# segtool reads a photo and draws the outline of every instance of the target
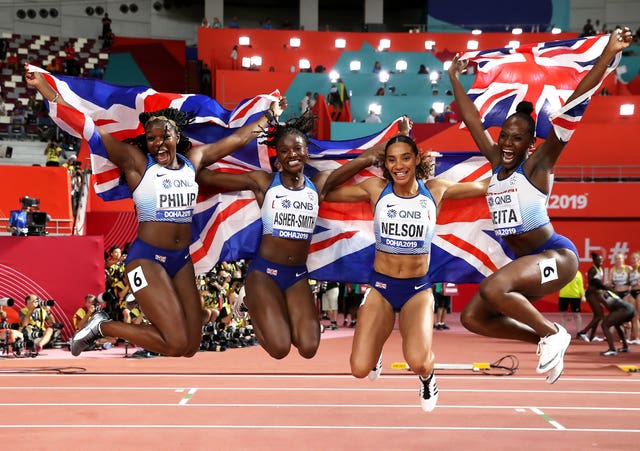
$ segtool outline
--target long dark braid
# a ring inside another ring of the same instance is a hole
[[[280,123],[274,120],[270,122],[268,128],[264,130],[265,136],[260,142],[260,144],[265,144],[271,148],[276,148],[278,141],[284,136],[291,134],[302,136],[307,145],[309,144],[308,133],[313,130],[314,120],[313,114],[305,114],[300,116],[291,118],[284,123]]]

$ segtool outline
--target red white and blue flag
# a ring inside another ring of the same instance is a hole
[[[278,91],[241,102],[233,111],[225,110],[214,100],[206,96],[159,93],[146,87],[122,87],[96,80],[45,74],[46,78],[74,109],[58,104],[50,104],[51,116],[59,126],[88,143],[91,152],[96,192],[106,201],[131,196],[116,166],[109,161],[96,127],[100,127],[120,139],[131,138],[143,132],[138,119],[138,113],[172,107],[195,113],[196,120],[182,131],[196,144],[213,142],[233,132],[235,128],[256,119],[279,95]],[[445,202],[440,212],[431,256],[431,270],[435,280],[458,283],[472,283],[480,281],[510,260],[499,239],[494,235],[485,200],[479,198],[468,201]],[[204,273],[220,261],[231,261],[255,256],[261,237],[262,226],[259,209],[252,192],[220,192],[201,187],[194,217],[193,240],[190,250],[196,273]],[[371,209],[368,203],[345,204],[324,202],[321,207],[308,260],[310,278],[350,282],[367,282],[375,251]],[[397,133],[397,120],[374,135],[344,141],[321,141],[312,139],[309,147],[310,161],[304,170],[310,176],[319,171],[336,168],[369,147],[386,140]],[[490,169],[485,159],[475,153],[449,153],[437,158],[436,175],[457,181],[479,180],[488,177]],[[238,172],[260,169],[272,171],[267,149],[255,140],[250,144],[213,165],[216,170]],[[367,177],[381,174],[376,167],[359,172],[350,182],[355,184]]]
[[[608,35],[597,36],[524,45],[514,49],[509,47],[498,49],[467,52],[460,57],[477,63],[477,75],[468,93],[479,111],[485,127],[500,126],[509,115],[513,114],[519,102],[526,100],[533,103],[536,116],[536,136],[546,138],[553,126],[557,136],[566,143],[578,124],[591,97],[598,90],[599,85],[570,104],[564,105],[566,100],[599,58],[609,39]],[[608,67],[607,75],[616,68],[621,58],[619,53]]]

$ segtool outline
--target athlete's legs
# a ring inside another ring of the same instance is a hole
[[[384,344],[393,330],[395,322],[395,313],[392,307],[376,289],[371,288],[365,296],[365,300],[358,310],[358,318],[355,329],[350,360],[352,374],[358,378],[365,378],[377,363]]]
[[[195,278],[192,263],[187,263],[175,276],[174,284],[162,266],[150,260],[137,259],[127,263],[127,273],[134,270],[134,278],[131,284],[137,302],[151,324],[130,324],[114,321],[101,323],[101,331],[104,336],[120,337],[151,351],[170,356],[191,356],[197,351],[200,341],[201,325],[199,296],[194,282]]]
[[[430,290],[426,290],[420,292],[411,298],[402,308],[399,315],[399,326],[403,342],[403,354],[407,363],[413,372],[419,376],[428,377],[433,370],[435,359],[434,355],[431,349],[432,344],[434,317],[433,308],[433,297]]]
[[[311,358],[316,354],[320,341],[320,327],[316,305],[314,296],[310,288],[307,278],[303,278],[295,284],[287,289],[285,293],[285,299],[291,330],[291,340],[298,350],[299,354],[305,358]]]
[[[640,294],[636,297],[629,295],[626,299],[635,307],[636,313],[631,321],[631,331],[630,340],[637,341],[640,337],[640,318],[638,313],[640,310],[639,306],[640,302]]]
[[[557,330],[554,324],[543,316],[530,302],[543,296],[557,291],[573,278],[577,270],[577,258],[570,250],[548,250],[540,254],[524,256],[516,259],[485,279],[480,285],[479,291],[464,309],[461,316],[462,324],[470,330],[479,334],[499,338],[505,338],[537,343],[541,337],[555,334]],[[555,259],[555,270],[543,262],[548,259]],[[546,276],[546,281],[541,280]]]
[[[292,337],[289,318],[285,302],[285,297],[277,283],[266,274],[259,271],[251,271],[247,276],[245,286],[246,295],[245,302],[257,337],[260,344],[273,358],[281,359],[288,355],[292,342]]]
[[[591,320],[583,330],[584,333],[589,335],[589,339],[593,340],[597,332],[597,328],[599,323],[603,320],[604,314],[600,300],[603,296],[599,290],[591,290],[586,293],[587,304],[588,303],[592,311],[593,316]]]
[[[609,347],[609,349],[615,350],[615,343],[611,329],[612,327],[616,326],[619,319],[620,313],[619,311],[614,311],[607,315],[603,318],[601,327],[602,329]]]

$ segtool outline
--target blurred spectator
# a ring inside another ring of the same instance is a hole
[[[273,28],[272,23],[270,17],[267,17],[262,23],[261,25],[263,29],[271,29]]]
[[[0,353],[8,353],[10,347],[13,351],[14,355],[19,356],[23,345],[23,336],[22,332],[16,329],[4,329],[0,328]],[[18,327],[20,323],[19,314],[13,307],[0,305],[0,323],[7,323],[13,327]]]
[[[59,74],[63,72],[62,59],[63,58],[58,57],[54,57],[49,63],[46,67],[47,71],[48,71],[54,74]]]
[[[452,123],[458,123],[459,121],[457,114],[452,110],[450,105],[447,105],[443,114],[443,121],[441,122]]]
[[[231,20],[228,23],[228,28],[240,28],[240,25],[238,21],[237,16],[233,16]]]
[[[375,95],[376,96],[384,96],[385,94],[385,88],[383,87],[379,87],[376,92]]]
[[[0,93],[0,116],[5,116],[7,111],[6,109],[6,105],[3,97]]]
[[[104,75],[104,70],[102,66],[101,65],[97,65],[90,69],[88,76],[92,78],[103,79]]]
[[[375,61],[374,66],[372,72],[376,74],[380,72],[382,69],[381,64],[379,61]]]
[[[379,116],[372,110],[371,111],[370,109],[369,114],[364,120],[365,123],[380,123],[382,122]]]
[[[10,118],[10,122],[8,130],[8,139],[14,139],[14,135],[18,132],[18,139],[23,140],[26,138],[26,119],[22,111],[22,108],[15,106],[12,111]]]
[[[299,104],[300,108],[300,115],[304,114],[308,111],[310,111],[312,107],[311,102],[312,98],[312,94],[311,91],[307,91],[304,97],[300,100]]]
[[[46,155],[46,166],[51,166],[56,167],[60,166],[60,158],[62,154],[62,148],[58,144],[58,143],[55,139],[50,141],[44,151],[44,155]]]
[[[588,18],[585,24],[584,24],[581,36],[584,37],[592,36],[596,34],[596,30],[592,24],[590,18]]]
[[[110,49],[113,44],[113,40],[115,39],[115,34],[112,32],[107,33],[103,38],[103,42],[102,49],[106,50]]]
[[[75,76],[79,75],[79,66],[77,62],[75,45],[70,40],[65,44],[64,49],[65,55],[65,67],[64,69],[66,74],[69,75]]]
[[[437,120],[438,118],[438,114],[434,108],[430,108],[428,118],[427,116],[426,123],[432,123],[441,122]]]
[[[13,52],[9,51],[8,53],[7,51],[6,61],[6,65],[7,69],[9,69],[14,72],[18,72],[19,60],[16,52]]]
[[[207,28],[209,28],[209,23],[207,18],[205,17],[203,17],[201,22],[200,27]]]
[[[107,36],[112,33],[112,29],[111,27],[112,21],[108,13],[105,13],[101,21],[102,25],[102,32],[100,38],[105,39],[106,41]]]
[[[214,17],[213,20],[212,25],[211,23],[211,28],[222,28],[223,26],[221,22],[218,17]]]
[[[54,330],[52,325],[56,321],[51,312],[51,306],[48,301],[42,301],[34,294],[30,294],[25,297],[25,307],[20,310],[20,318],[23,331],[26,340],[30,340],[41,348],[45,347],[52,339]]]
[[[0,38],[0,63],[5,61],[3,60],[5,60],[7,56],[7,52],[9,48],[9,43],[8,39],[4,38]]]
[[[238,68],[238,45],[234,45],[234,46],[230,54],[231,62],[231,66],[232,70],[237,70]]]
[[[125,270],[124,261],[122,258],[122,251],[119,245],[112,245],[109,250],[105,261],[106,283],[106,289],[108,289],[116,286],[118,282],[124,283]]]
[[[420,64],[419,69],[417,73],[420,74],[429,74],[429,70],[428,69],[424,64]]]
[[[205,63],[202,68],[201,73],[201,93],[211,97],[212,90],[212,86],[211,71],[207,63]]]

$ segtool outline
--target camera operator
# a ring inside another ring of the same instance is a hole
[[[26,196],[20,199],[21,203],[21,210],[13,210],[10,212],[10,216],[7,227],[7,231],[13,236],[27,236],[28,230],[28,217],[27,213],[31,210],[31,198]]]
[[[101,304],[95,295],[91,294],[87,294],[84,299],[84,307],[80,307],[75,313],[73,317],[73,322],[75,330],[77,331],[81,329],[93,315],[94,313],[102,308]],[[113,346],[117,340],[111,337],[103,337],[95,341],[95,346],[107,349]]]
[[[12,308],[13,300],[9,298],[2,298],[0,301],[0,342],[4,342],[6,346],[14,345],[18,341],[23,340],[23,334],[18,329],[20,320],[18,312]]]
[[[25,297],[26,306],[20,310],[20,322],[25,339],[25,341],[31,341],[38,347],[35,349],[40,349],[46,346],[51,340],[53,336],[55,319],[51,311],[51,307],[55,302],[51,300],[45,301],[41,300],[34,294],[30,294]]]

